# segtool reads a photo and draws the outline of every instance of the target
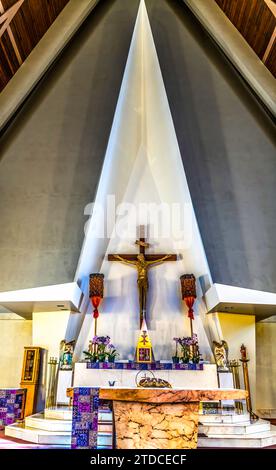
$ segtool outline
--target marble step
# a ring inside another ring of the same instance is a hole
[[[270,431],[270,423],[263,420],[258,421],[251,424],[250,421],[242,423],[219,423],[199,425],[199,433],[205,434],[209,437],[213,435],[238,435],[251,434]]]
[[[24,441],[29,442],[45,445],[62,446],[70,448],[71,444],[71,432],[62,431],[49,431],[33,428],[28,428],[23,424],[19,423],[15,423],[11,425],[5,427],[5,435],[8,437],[13,437]],[[98,448],[110,448],[112,445],[112,433],[108,432],[99,432],[98,437],[97,444]]]
[[[72,408],[66,407],[54,407],[56,408],[51,408],[45,409],[44,413],[44,417],[47,419],[58,420],[71,420],[72,422]],[[106,411],[100,410],[99,413],[99,417],[98,415],[99,422],[103,422],[112,423],[112,412],[110,411]]]
[[[72,420],[68,420],[52,419],[46,418],[43,413],[39,413],[25,418],[25,425],[27,428],[31,428],[49,431],[64,432],[71,432],[72,426]]]
[[[234,413],[236,414],[225,415],[221,414],[200,414],[199,417],[199,421],[200,423],[206,425],[204,424],[225,423],[229,424],[236,423],[241,423],[250,421],[249,413],[239,414]]]
[[[217,435],[213,435],[209,437],[198,437],[198,448],[262,448],[274,445],[276,445],[276,429],[275,427],[269,431],[251,434],[239,435],[229,435],[225,436]]]
[[[72,420],[72,408],[66,407],[54,407],[52,408],[45,408],[44,413],[44,415],[46,419],[63,420]]]
[[[69,446],[71,443],[71,432],[59,431],[49,431],[33,428],[27,428],[24,424],[18,423],[13,424],[5,427],[5,436],[13,437],[19,439],[29,442],[46,445],[65,445]]]
[[[43,413],[39,413],[25,418],[25,426],[28,428],[32,428],[44,430],[49,431],[60,431],[71,432],[72,426],[72,420],[60,420],[45,418]],[[98,426],[98,431],[104,433],[112,433],[113,426],[111,420],[107,421],[100,419]]]
[[[56,449],[70,449],[71,446],[63,445],[43,445],[30,442],[25,442],[10,440],[10,438],[5,439],[1,437],[0,442],[0,450],[8,450],[29,449],[33,450],[40,449],[47,449],[51,448]]]

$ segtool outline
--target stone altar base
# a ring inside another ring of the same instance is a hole
[[[116,447],[119,449],[193,449],[197,447],[198,415],[199,403],[166,403],[160,404],[131,402],[113,401],[116,432]]]
[[[244,399],[248,396],[247,391],[232,389],[193,389],[167,388],[115,388],[111,388],[99,389],[99,399],[112,401],[115,419],[116,448],[123,449],[192,449],[197,447],[197,441],[199,410],[199,401],[237,400]],[[90,389],[76,388],[77,391],[82,390],[82,392]]]

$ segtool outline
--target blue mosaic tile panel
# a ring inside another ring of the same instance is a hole
[[[71,449],[97,449],[98,422],[99,396],[99,388],[93,387],[94,388],[82,387],[78,388],[74,388],[73,405],[72,430]]]
[[[0,427],[6,426],[12,424],[23,417],[23,409],[25,402],[25,389],[0,389]]]
[[[113,363],[105,362],[98,362],[94,363],[88,361],[86,365],[87,369],[113,369],[136,370],[196,370],[200,371],[203,370],[203,363],[201,362],[197,364],[189,363],[180,363],[176,364],[169,362],[165,363],[161,363],[157,361],[156,362],[147,364],[148,363],[124,362],[118,362]]]

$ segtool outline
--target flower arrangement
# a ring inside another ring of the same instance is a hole
[[[110,336],[98,336],[96,335],[89,343],[88,351],[83,351],[86,357],[85,359],[94,362],[104,362],[108,359],[108,362],[114,362],[116,357],[119,356],[114,345],[110,341]]]
[[[194,334],[190,337],[177,338],[173,338],[176,343],[176,347],[175,356],[173,356],[173,362],[179,362],[178,352],[177,354],[178,344],[181,348],[181,352],[182,354],[180,358],[183,363],[199,363],[201,355],[199,351],[198,340],[197,336],[198,335]]]
[[[114,362],[116,358],[117,357],[119,356],[114,345],[110,343],[107,347],[107,352],[108,362]]]

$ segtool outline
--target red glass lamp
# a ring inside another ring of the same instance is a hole
[[[103,299],[104,291],[104,275],[100,273],[92,273],[89,277],[89,297],[93,306],[94,310],[93,311],[93,317],[95,320],[95,328],[94,333],[96,337],[97,334],[97,320],[99,316],[99,313],[98,308],[102,299]]]
[[[180,277],[182,295],[182,299],[184,300],[188,308],[188,317],[190,318],[191,336],[193,335],[193,327],[192,322],[194,319],[194,312],[193,307],[196,297],[196,280],[194,275],[192,274],[185,274]]]

